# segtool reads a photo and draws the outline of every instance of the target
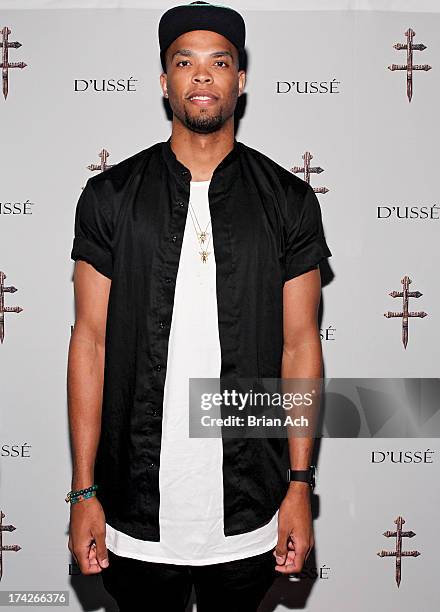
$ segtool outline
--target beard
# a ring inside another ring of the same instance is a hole
[[[184,123],[189,130],[196,132],[206,134],[214,132],[220,129],[224,122],[224,118],[221,111],[216,115],[210,115],[207,113],[202,113],[192,117],[185,108],[184,110]]]

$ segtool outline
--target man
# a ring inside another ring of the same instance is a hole
[[[226,7],[197,2],[169,9],[160,19],[159,38],[163,70],[159,82],[173,112],[172,135],[89,180],[77,205],[72,259],[76,260],[74,276],[76,319],[69,350],[68,377],[69,416],[74,460],[71,493],[98,484],[96,494],[71,506],[69,547],[84,574],[102,573],[104,586],[116,599],[121,610],[184,610],[194,584],[198,611],[255,611],[277,575],[300,571],[314,543],[310,506],[310,464],[313,438],[275,439],[190,438],[188,434],[188,378],[257,377],[320,378],[322,361],[317,315],[320,293],[319,261],[332,255],[324,238],[319,202],[309,185],[261,153],[234,139],[234,111],[245,86],[245,24],[240,14]],[[285,476],[290,466],[292,481]]]

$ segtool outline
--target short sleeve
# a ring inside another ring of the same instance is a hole
[[[89,263],[99,272],[109,278],[112,278],[113,262],[111,232],[111,225],[108,213],[104,207],[104,203],[99,201],[94,188],[89,178],[80,196],[76,207],[74,227],[74,238],[71,253],[71,260],[83,260]]]
[[[285,264],[285,282],[310,270],[317,268],[318,264],[325,258],[331,257],[332,255],[325,238],[319,201],[312,187],[308,186],[298,210],[297,204],[291,204],[293,208],[290,211],[286,245]]]

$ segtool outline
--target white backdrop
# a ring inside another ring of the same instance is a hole
[[[328,244],[334,255],[323,270],[322,331],[326,377],[437,377],[439,370],[440,286],[438,273],[440,212],[438,199],[440,70],[440,7],[436,1],[280,2],[232,1],[228,4],[241,11],[247,24],[248,78],[245,110],[236,138],[264,152],[285,167],[302,166],[306,150],[323,172],[311,174],[311,186],[329,189],[319,196]],[[21,550],[1,550],[3,571],[0,590],[69,590],[71,610],[113,610],[98,578],[78,575],[67,548],[68,508],[64,500],[71,478],[66,399],[67,349],[74,319],[71,251],[75,205],[101,149],[109,151],[111,165],[169,136],[171,127],[162,105],[157,27],[160,15],[173,4],[162,1],[4,1],[0,2],[0,28],[10,28],[9,40],[23,45],[9,49],[9,62],[26,62],[26,68],[9,68],[7,100],[0,90],[0,271],[17,291],[4,293],[4,306],[21,306],[22,312],[5,312],[4,340],[0,347],[0,511],[4,512],[3,525],[14,524],[16,531],[1,530],[3,548],[16,544]],[[316,546],[301,578],[280,578],[263,603],[262,612],[305,608],[314,612],[333,605],[342,612],[437,610],[440,597],[437,574],[440,529],[436,512],[440,501],[438,440],[434,439],[324,439],[319,446],[319,479],[313,502]],[[403,539],[403,550],[419,550],[420,556],[403,558],[400,588],[395,582],[395,559],[377,557],[378,550],[395,550],[395,539],[382,536],[400,514],[416,536]],[[384,318],[385,311],[402,311],[402,299],[389,297],[389,291],[401,291],[405,274],[413,280],[410,289],[424,295],[409,299],[409,311],[425,311],[428,316],[410,318],[408,347],[402,347],[401,318]],[[405,43],[408,28],[415,30],[414,43],[427,45],[425,50],[414,50],[414,64],[429,64],[430,70],[414,70],[412,101],[407,99],[405,70],[390,71],[389,64],[406,64],[406,51],[393,48],[394,43]],[[98,91],[112,79],[119,80],[122,91]],[[396,451],[381,462],[372,462],[372,452]],[[323,93],[301,93],[315,82]],[[407,206],[417,218],[404,218]],[[398,452],[408,454],[399,462]]]

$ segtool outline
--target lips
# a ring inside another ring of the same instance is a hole
[[[206,99],[214,100],[218,98],[219,97],[214,94],[208,90],[198,90],[190,93],[188,97],[189,100],[197,99],[208,100]]]
[[[192,103],[199,106],[207,106],[216,102],[219,97],[209,91],[203,91],[199,90],[189,93],[188,100]]]
[[[211,96],[194,96],[189,99],[191,100],[202,100],[204,101],[213,99],[213,97]]]

